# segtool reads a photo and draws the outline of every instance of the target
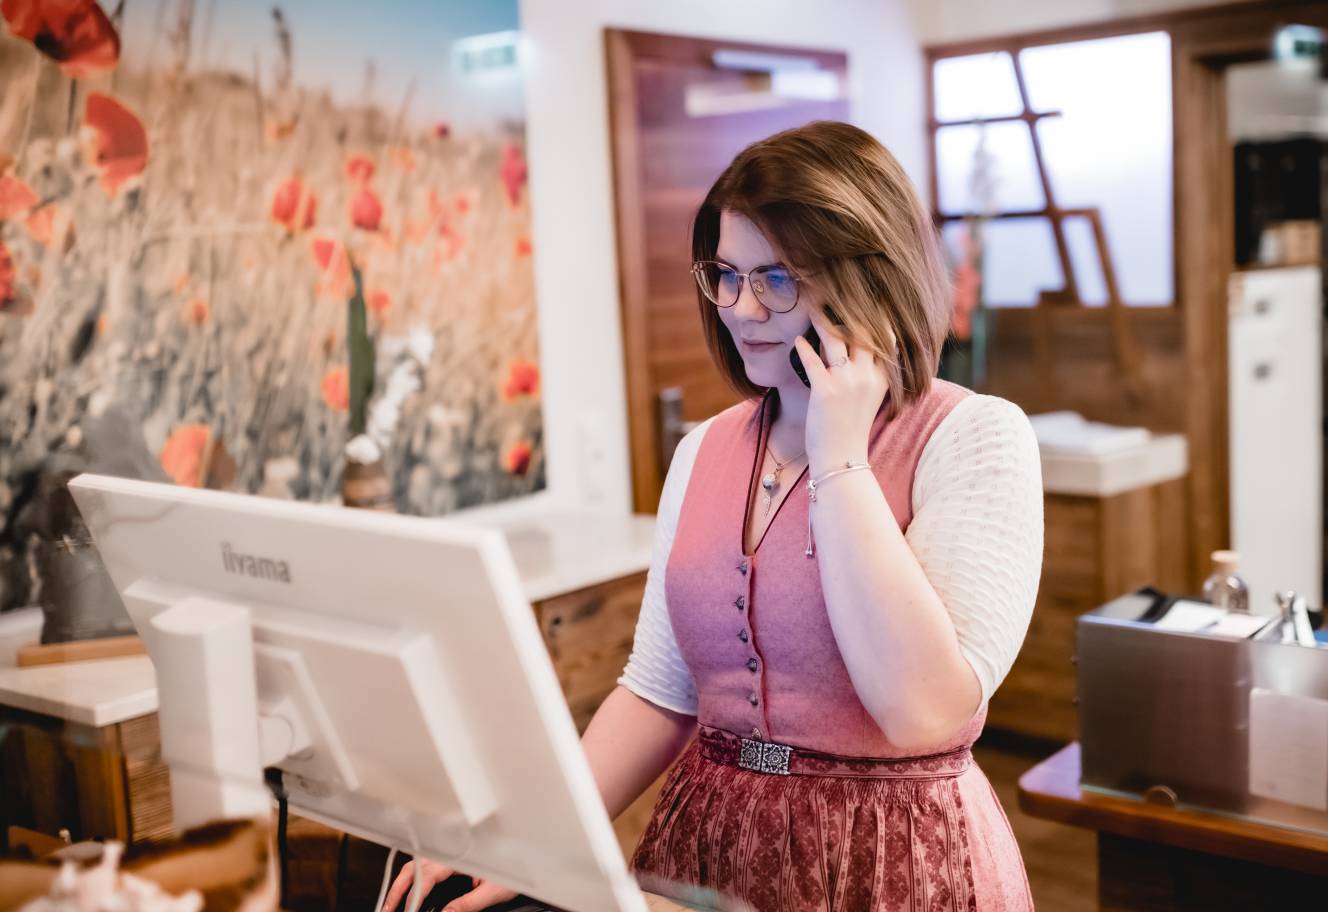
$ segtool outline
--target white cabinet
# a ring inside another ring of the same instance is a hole
[[[1232,546],[1241,553],[1241,574],[1250,585],[1252,610],[1260,614],[1276,614],[1275,592],[1294,588],[1314,605],[1321,601],[1323,564],[1322,310],[1320,272],[1316,266],[1247,271],[1233,276],[1230,300],[1229,347],[1229,437]]]

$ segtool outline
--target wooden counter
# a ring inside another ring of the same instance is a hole
[[[1099,908],[1104,912],[1180,910],[1203,912],[1312,909],[1328,907],[1328,835],[1262,824],[1238,818],[1175,808],[1085,791],[1080,788],[1080,747],[1074,742],[1020,777],[1019,808],[1028,815],[1098,832]]]

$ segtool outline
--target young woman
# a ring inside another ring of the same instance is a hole
[[[1018,848],[996,796],[968,750],[982,729],[986,704],[1019,651],[1036,595],[1042,554],[1042,496],[1037,446],[1027,419],[1016,406],[933,378],[950,317],[948,283],[934,227],[898,162],[868,134],[847,124],[819,122],[779,134],[744,149],[715,183],[696,215],[692,244],[701,320],[716,364],[745,399],[692,431],[677,448],[662,494],[654,554],[631,660],[582,740],[611,817],[621,812],[678,757],[631,863],[644,887],[668,893],[679,883],[709,888],[761,910],[1024,910],[1033,908]],[[497,885],[484,884],[446,908],[467,912],[509,897]],[[789,360],[795,350],[805,366],[806,386]],[[430,882],[452,872],[425,865]],[[819,354],[803,334],[819,334]],[[407,869],[393,894],[409,888]]]

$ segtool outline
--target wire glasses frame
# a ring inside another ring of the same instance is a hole
[[[783,265],[771,264],[759,266],[744,274],[724,263],[711,260],[693,262],[691,269],[699,287],[708,300],[722,308],[732,307],[738,301],[744,280],[749,282],[758,301],[773,313],[787,313],[796,306],[799,295],[799,277]]]

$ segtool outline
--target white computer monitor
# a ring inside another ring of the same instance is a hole
[[[171,769],[174,807],[178,824],[269,812],[261,778],[264,766],[280,767],[292,808],[333,827],[437,861],[577,912],[645,911],[645,899],[627,870],[504,537],[499,531],[434,520],[299,503],[84,474],[68,485],[157,670],[163,754]]]

